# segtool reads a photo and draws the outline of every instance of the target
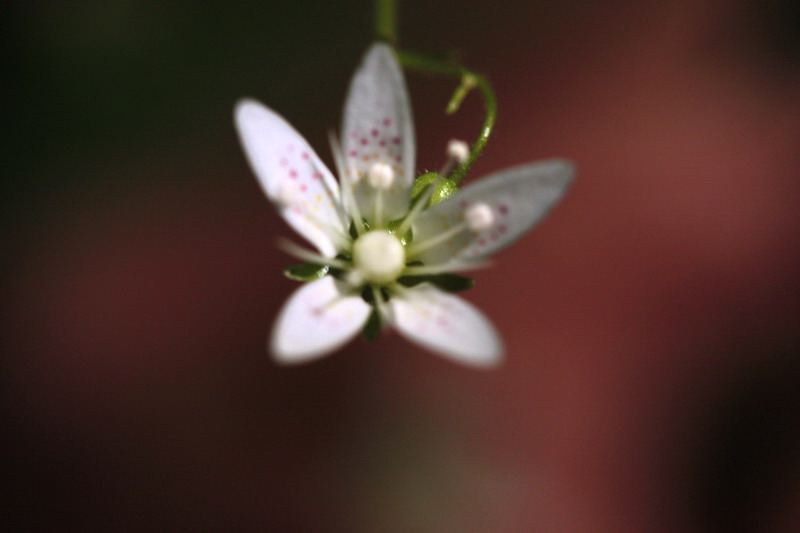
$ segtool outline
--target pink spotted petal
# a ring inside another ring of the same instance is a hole
[[[341,135],[343,159],[350,175],[357,179],[364,176],[371,166],[377,162],[391,165],[395,171],[395,185],[385,193],[384,201],[389,219],[397,218],[405,214],[409,201],[408,190],[413,182],[415,166],[415,142],[412,113],[402,71],[391,48],[384,43],[376,43],[369,49],[351,82],[345,106]],[[369,218],[371,211],[373,190],[362,179],[356,188],[355,193],[361,212]]]
[[[363,326],[371,310],[370,306],[359,296],[351,296],[343,295],[339,283],[329,275],[319,280],[305,284],[291,295],[281,312],[274,327],[271,343],[271,350],[276,360],[282,363],[290,364],[310,361],[332,352],[355,336]]]
[[[339,193],[338,186],[330,172],[303,138],[279,115],[256,101],[247,99],[239,102],[236,107],[235,120],[241,141],[251,166],[267,196],[275,202],[285,220],[324,255],[330,257],[337,254],[336,235],[344,234],[339,204]],[[287,196],[287,188],[298,202],[290,206],[280,203],[280,199]]]
[[[482,367],[491,367],[500,363],[503,353],[502,342],[488,319],[472,305],[460,298],[442,291],[427,283],[423,283],[407,290],[403,295],[394,297],[389,301],[392,323],[397,330],[410,340],[461,363]]]
[[[491,208],[495,222],[485,230],[475,233],[466,229],[448,240],[423,252],[416,258],[429,265],[443,263],[453,260],[462,261],[480,261],[511,244],[528,231],[547,214],[563,195],[572,181],[574,174],[574,167],[570,162],[556,159],[509,168],[492,174],[466,187],[443,202],[423,212],[414,226],[414,241],[420,242],[434,235],[440,234],[463,220],[464,211],[477,202],[485,203]]]

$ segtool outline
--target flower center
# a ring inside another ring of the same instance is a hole
[[[353,259],[356,269],[367,282],[381,284],[393,281],[398,277],[405,265],[405,251],[399,240],[389,232],[381,230],[374,230],[366,233],[357,238],[353,245]]]

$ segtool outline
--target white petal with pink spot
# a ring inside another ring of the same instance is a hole
[[[568,187],[574,175],[574,168],[571,163],[561,160],[549,160],[543,162],[518,166],[492,174],[466,187],[451,197],[422,213],[414,226],[415,241],[421,241],[442,233],[462,223],[465,214],[473,205],[480,204],[488,206],[492,210],[493,222],[482,231],[472,232],[466,223],[463,230],[444,242],[423,252],[416,258],[427,264],[445,263],[452,260],[477,261],[484,259],[512,243],[542,219],[561,197]]]
[[[308,283],[295,291],[286,303],[277,320],[272,337],[272,352],[279,361],[286,363],[298,363],[314,359],[334,350],[354,337],[363,326],[372,308],[359,296],[350,295],[346,287],[332,277],[328,276],[319,280]]]
[[[338,186],[331,173],[304,139],[278,114],[253,100],[243,100],[236,107],[235,118],[240,137],[249,161],[265,193],[276,203],[284,219],[319,250],[325,256],[331,257],[337,254],[336,235],[344,234],[343,215],[341,211]]]
[[[395,178],[392,184],[384,193],[384,204],[388,219],[399,218],[406,213],[410,198],[408,192],[414,179],[415,153],[415,142],[412,113],[402,73],[391,48],[384,44],[376,44],[371,47],[352,80],[346,102],[341,133],[342,157],[351,180],[354,184],[354,194],[363,215],[370,221],[371,215],[372,188],[366,178],[371,167],[377,163],[388,165],[392,168]]]
[[[390,302],[392,324],[407,338],[426,347],[466,364],[481,366],[490,366],[499,364],[503,349],[500,339],[490,322],[473,306],[459,297],[443,292],[429,284],[425,283],[404,291],[403,297],[393,298]]]

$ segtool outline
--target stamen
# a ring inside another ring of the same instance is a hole
[[[409,257],[413,257],[452,238],[466,229],[468,226],[466,222],[462,222],[451,227],[440,233],[436,234],[425,240],[412,243],[407,249],[407,254]]]
[[[299,259],[317,264],[327,265],[342,269],[348,269],[352,266],[339,259],[327,257],[312,251],[306,249],[286,239],[279,239],[277,245],[287,253]]]
[[[281,208],[288,209],[299,207],[302,201],[302,194],[299,188],[295,183],[286,181],[280,184],[279,188],[275,195],[274,200]],[[315,225],[334,241],[338,249],[345,247],[349,241],[348,237],[339,229],[326,222],[321,221],[318,217],[314,216],[309,210],[303,209],[302,216]]]
[[[375,195],[373,205],[374,225],[379,228],[383,227],[383,218],[384,204],[383,191],[391,187],[394,181],[394,170],[390,165],[380,162],[376,162],[370,167],[367,173],[367,181],[375,190]]]
[[[337,168],[339,174],[344,204],[349,211],[348,215],[352,218],[357,235],[361,235],[366,230],[363,219],[353,193],[352,187],[354,182],[350,181],[350,173],[343,163],[341,155],[340,146],[334,131],[329,131],[329,139]]]
[[[447,155],[459,164],[465,163],[469,156],[469,145],[464,141],[456,139],[452,139],[448,142],[447,149]]]
[[[364,285],[365,280],[362,274],[356,270],[352,270],[345,273],[344,281],[353,288],[358,288]]]
[[[480,202],[467,207],[464,212],[464,220],[440,233],[432,236],[427,239],[413,243],[408,247],[407,251],[408,257],[413,257],[452,238],[467,228],[473,233],[478,233],[490,228],[495,223],[495,217],[491,208],[486,203]]]
[[[312,310],[314,314],[321,314],[323,313],[341,301],[349,296],[346,294],[340,294],[331,298],[330,300],[315,307]]]
[[[388,189],[394,183],[394,170],[390,165],[379,162],[373,164],[369,169],[367,173],[367,177],[370,184],[374,189],[384,190]]]
[[[447,176],[452,170],[455,165],[464,163],[469,158],[469,145],[464,141],[456,139],[451,139],[448,143],[446,151],[446,154],[448,158],[439,173],[442,176]]]
[[[488,261],[464,261],[454,260],[443,263],[430,265],[422,265],[406,267],[402,274],[404,276],[429,275],[449,272],[477,270],[487,268],[492,264]]]
[[[380,229],[383,228],[383,213],[384,209],[383,200],[383,189],[376,189],[375,194],[373,205],[373,222],[376,229]]]
[[[417,199],[411,210],[405,218],[399,228],[395,232],[396,235],[402,236],[406,234],[413,224],[416,218],[419,214],[429,203],[434,192],[443,178],[443,174],[438,174],[436,180],[431,184],[427,188]]]
[[[371,285],[374,300],[377,308],[380,314],[385,321],[388,321],[389,317],[389,314],[386,303],[384,299],[380,289],[375,285]]]
[[[320,172],[319,175],[319,181],[332,204],[342,224],[342,227],[347,228],[350,222],[348,218],[342,201],[340,198],[338,191],[332,189],[329,180],[323,178]],[[341,167],[340,163],[337,159],[336,153],[334,151],[334,157],[338,173],[341,172]],[[316,161],[312,161],[312,165],[314,172],[318,172],[316,164]]]
[[[299,188],[296,184],[289,181],[283,181],[279,186],[275,194],[274,199],[281,207],[288,208],[294,207],[296,205],[300,203],[300,192]]]
[[[464,218],[470,230],[474,233],[478,233],[488,229],[495,223],[495,216],[491,208],[485,203],[480,202],[472,205],[467,208],[464,213]]]

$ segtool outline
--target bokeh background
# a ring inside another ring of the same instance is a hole
[[[275,250],[276,237],[290,233],[262,196],[238,146],[231,120],[233,102],[243,96],[257,97],[286,116],[327,159],[326,130],[337,126],[348,79],[371,39],[371,2],[185,2],[134,0],[5,3],[4,200],[2,412],[3,476],[0,516],[3,531],[616,532],[790,532],[800,530],[800,372],[798,316],[800,248],[800,11],[797,0],[401,2],[401,42],[411,50],[454,51],[495,85],[500,105],[497,132],[472,176],[551,155],[569,157],[579,164],[579,178],[566,199],[534,233],[498,257],[493,269],[476,273],[477,287],[466,296],[491,316],[507,342],[508,360],[498,371],[482,372],[456,365],[390,334],[371,345],[359,339],[325,360],[297,368],[279,368],[266,357],[264,342],[276,313],[295,285],[280,274],[290,259]],[[439,168],[448,138],[473,138],[482,117],[480,99],[472,95],[456,117],[443,116],[452,81],[409,74],[419,140],[418,170]]]

